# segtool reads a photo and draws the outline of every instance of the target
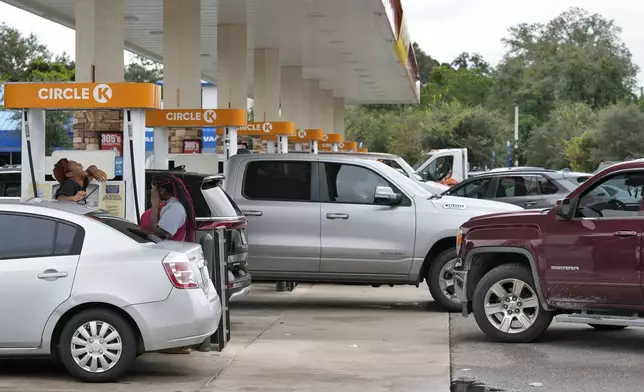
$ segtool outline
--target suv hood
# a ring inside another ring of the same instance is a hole
[[[464,211],[462,212],[472,211],[484,214],[516,212],[521,212],[526,211],[521,207],[507,203],[485,200],[452,196],[443,196],[437,199],[429,199],[437,209]]]

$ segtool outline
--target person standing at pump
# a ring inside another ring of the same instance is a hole
[[[195,240],[196,224],[195,214],[192,200],[182,180],[171,174],[159,174],[152,179],[151,202],[151,208],[145,211],[141,218],[141,228],[164,239],[175,241],[193,242]],[[191,348],[178,348],[161,351],[166,354],[187,354],[191,353]]]
[[[151,208],[144,212],[141,218],[141,228],[164,239],[175,241],[193,242],[195,240],[196,226],[196,221],[193,203],[189,193],[182,180],[171,174],[158,174],[152,180],[151,201]]]
[[[107,176],[105,172],[92,165],[85,170],[83,169],[83,165],[77,162],[62,158],[54,165],[53,172],[53,176],[60,185],[54,196],[54,200],[65,201],[82,201],[87,195],[86,190],[90,182],[94,179],[100,182],[107,182]]]

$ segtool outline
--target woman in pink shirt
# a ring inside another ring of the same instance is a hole
[[[196,229],[195,211],[191,197],[182,180],[171,174],[159,174],[152,179],[151,202],[151,208],[143,213],[141,220],[141,227],[145,230],[165,239],[176,241],[194,242]]]

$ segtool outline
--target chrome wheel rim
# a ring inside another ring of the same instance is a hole
[[[439,287],[443,296],[449,300],[456,303],[457,299],[455,292],[455,276],[454,272],[455,264],[457,259],[453,259],[448,262],[441,268],[439,276]]]
[[[71,354],[76,364],[82,369],[91,373],[103,373],[113,368],[118,362],[121,356],[123,347],[122,339],[117,329],[108,323],[101,321],[89,321],[77,328],[72,337],[71,344]]]
[[[486,294],[484,302],[484,311],[489,322],[500,331],[505,333],[512,334],[520,333],[525,331],[531,327],[538,316],[539,312],[539,301],[534,289],[527,283],[519,279],[504,279],[492,285]]]

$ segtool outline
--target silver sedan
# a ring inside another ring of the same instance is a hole
[[[164,241],[143,232],[134,223],[111,216],[106,212],[69,202],[35,200],[25,204],[15,203],[0,204],[0,299],[0,356],[57,356],[73,376],[87,382],[108,382],[116,379],[130,369],[137,355],[172,348],[197,346],[216,331],[221,315],[221,305],[205,264],[201,245]]]

